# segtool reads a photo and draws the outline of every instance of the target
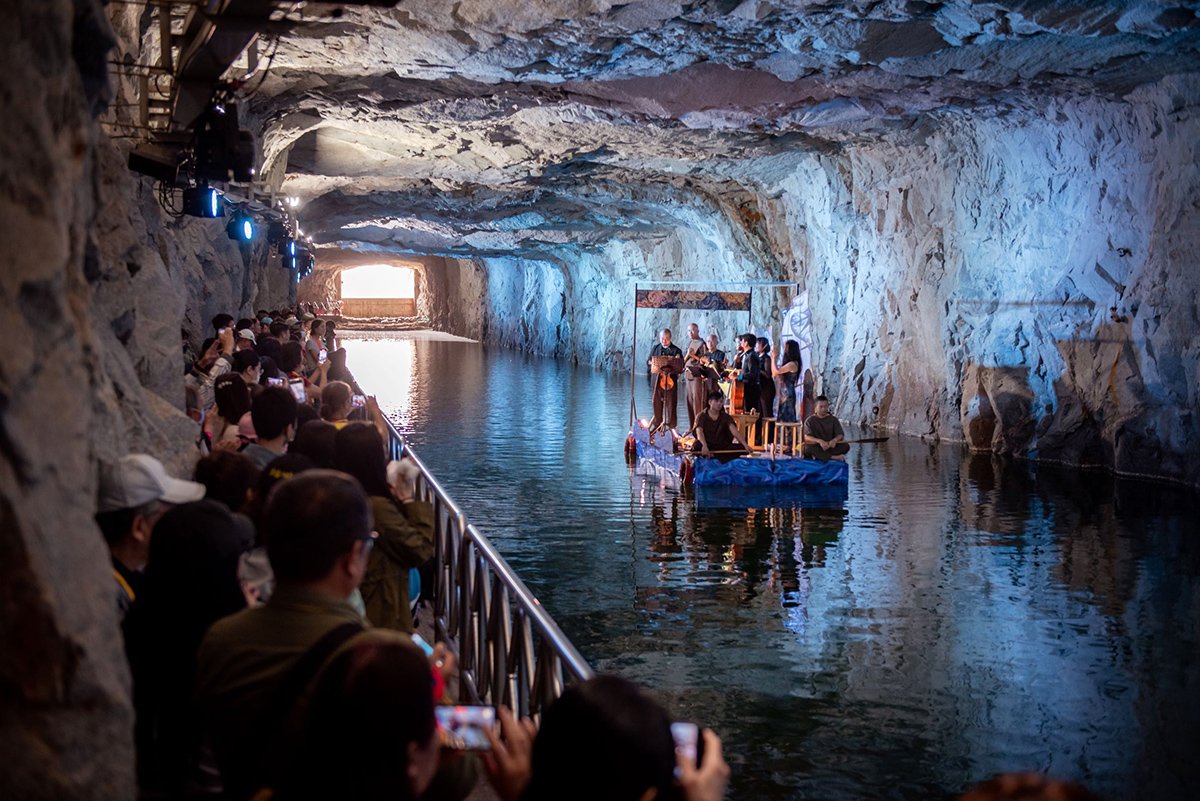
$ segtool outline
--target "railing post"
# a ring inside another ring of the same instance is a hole
[[[415,495],[434,506],[435,581],[432,591],[435,634],[457,651],[460,670],[459,686],[465,701],[509,705],[517,715],[537,717],[562,691],[567,680],[588,680],[594,673],[534,596],[483,534],[470,524],[463,513],[390,423],[388,452],[394,459],[404,452],[419,468]]]
[[[508,677],[508,652],[511,633],[511,608],[508,590],[498,576],[494,576],[492,582],[492,599],[491,618],[488,629],[488,634],[491,641],[489,647],[491,659],[491,703],[496,704],[507,704],[511,706],[511,702],[507,697]]]

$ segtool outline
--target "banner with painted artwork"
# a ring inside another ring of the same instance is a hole
[[[802,370],[811,367],[812,326],[807,290],[799,293],[793,298],[789,307],[783,311],[783,317],[781,335],[781,340],[785,342],[790,339],[796,340],[800,346],[802,361]]]
[[[640,289],[636,291],[636,308],[669,309],[680,309],[710,311],[732,311],[749,312],[751,305],[751,293],[683,290]]]
[[[807,291],[802,291],[793,298],[789,307],[783,311],[783,320],[781,330],[781,340],[785,342],[790,339],[796,340],[800,346],[801,364],[800,373],[802,378],[805,370],[812,368],[813,329]],[[797,384],[797,409],[801,414],[805,409],[804,382],[800,380]],[[813,373],[818,373],[814,368]]]

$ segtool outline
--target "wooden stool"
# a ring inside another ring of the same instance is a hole
[[[759,416],[755,411],[748,413],[740,413],[732,415],[739,433],[747,443],[753,448],[756,444],[756,438],[755,433]]]
[[[761,442],[757,442],[753,443],[765,450],[769,450],[774,440],[776,418],[772,417],[766,417],[761,420],[761,424],[757,429],[761,436]]]
[[[784,448],[790,447],[793,456],[801,455],[803,439],[803,424],[799,422],[775,422],[775,436],[771,444],[771,451],[772,455],[783,453]]]

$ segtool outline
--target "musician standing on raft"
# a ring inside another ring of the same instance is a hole
[[[691,323],[688,328],[689,339],[684,360],[684,371],[683,376],[685,392],[685,402],[687,407],[689,431],[694,428],[698,416],[704,412],[707,407],[708,384],[706,367],[701,361],[708,353],[706,344],[700,336],[698,323]]]
[[[683,354],[679,347],[671,343],[671,329],[663,328],[660,334],[660,342],[651,349],[649,361],[654,378],[652,399],[654,415],[650,425],[650,431],[655,431],[665,422],[669,429],[674,430],[677,424],[677,377],[682,370]]]

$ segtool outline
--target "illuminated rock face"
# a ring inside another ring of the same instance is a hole
[[[776,2],[507,2],[414,0],[393,11],[361,10],[299,27],[283,41],[252,110],[263,126],[264,152],[287,193],[302,197],[304,227],[329,247],[440,258],[430,317],[455,332],[612,368],[630,367],[633,285],[642,280],[793,281],[809,290],[817,326],[816,368],[843,418],[991,450],[1200,481],[1186,455],[1200,452],[1198,321],[1196,104],[1200,97],[1200,32],[1194,4],[1169,9],[1158,3]],[[728,315],[641,315],[636,338],[642,355],[661,324],[678,329],[693,319],[728,342],[751,323]],[[787,290],[759,290],[753,326],[773,329],[772,309],[787,305]]]
[[[256,301],[287,299],[287,282],[264,270],[261,254],[238,252],[214,221],[174,221],[159,209],[151,185],[128,172],[122,142],[110,141],[100,132],[94,117],[113,88],[105,84],[113,35],[100,0],[15,0],[4,5],[6,25],[0,36],[0,111],[7,126],[0,146],[0,309],[7,324],[0,354],[0,684],[0,747],[7,765],[0,772],[0,799],[125,799],[137,797],[130,690],[108,553],[93,517],[99,460],[140,451],[160,457],[175,475],[191,474],[196,425],[183,414],[181,328],[199,337],[216,311],[242,312]],[[117,5],[113,13],[137,17],[143,9]]]

